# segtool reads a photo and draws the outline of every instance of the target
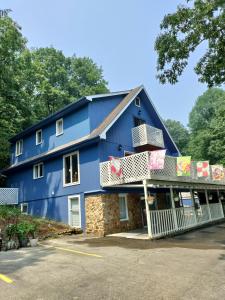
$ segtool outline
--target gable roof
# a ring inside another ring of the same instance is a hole
[[[101,98],[108,97],[112,97],[118,95],[127,95],[130,91],[131,90],[127,90],[125,91],[113,92],[104,94],[100,94],[85,96],[67,105],[61,109],[50,115],[44,119],[31,126],[9,139],[10,142],[14,142],[19,139],[32,132],[37,130],[46,125],[58,119],[59,119],[73,111],[74,111],[86,105],[96,99]]]
[[[123,113],[134,99],[135,99],[142,90],[144,91],[151,104],[154,109],[157,116],[162,126],[167,133],[179,154],[180,154],[179,150],[176,145],[164,124],[151,100],[144,87],[145,86],[140,86],[128,91],[118,92],[126,95],[123,99],[106,117],[98,127],[94,129],[91,133],[83,137],[60,146],[56,147],[55,148],[35,156],[20,162],[9,167],[7,170],[10,170],[26,164],[40,160],[47,156],[56,154],[57,153],[70,148],[74,146],[77,146],[86,142],[94,140],[98,138],[106,139],[106,133],[113,125]],[[105,97],[112,96],[119,93],[110,93],[104,96]],[[84,97],[78,101],[82,101],[85,99],[89,101],[93,101]],[[101,95],[97,95],[95,96],[88,96],[91,97],[101,97]],[[59,112],[57,112],[57,117]]]

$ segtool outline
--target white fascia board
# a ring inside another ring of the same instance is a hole
[[[143,85],[143,89],[147,96],[157,115],[161,122],[165,130],[173,143],[178,152],[178,153],[181,157],[181,154],[177,146],[169,132],[164,124],[164,123],[157,110],[155,106],[151,100],[151,99],[147,91]]]
[[[123,108],[113,121],[107,126],[101,134],[100,137],[102,139],[106,139],[106,134],[109,129],[110,129],[123,113],[128,107],[131,103],[141,91],[143,88],[143,86],[140,87],[140,88],[130,100],[127,105]]]
[[[99,98],[106,97],[120,95],[127,94],[132,90],[128,90],[126,91],[115,92],[109,93],[96,95],[92,95],[86,96],[86,99],[90,101],[91,101],[96,98]]]

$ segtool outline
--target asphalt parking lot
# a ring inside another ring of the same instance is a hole
[[[206,228],[172,238],[155,241],[135,240],[111,237],[101,238],[94,238],[79,236],[65,237],[45,242],[37,248],[28,248],[15,251],[0,252],[0,299],[36,299],[40,300],[61,299],[175,299],[225,299],[225,224],[221,224]]]

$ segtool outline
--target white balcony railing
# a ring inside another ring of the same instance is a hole
[[[147,179],[166,181],[193,183],[206,184],[212,184],[223,185],[225,190],[225,179],[218,181],[213,180],[211,175],[211,173],[209,177],[203,177],[199,178],[197,175],[196,162],[191,162],[191,176],[177,176],[176,165],[176,157],[166,156],[165,159],[164,169],[160,170],[150,170],[149,165],[151,152],[147,151],[120,158],[120,164],[122,172],[120,177],[115,174],[111,173],[111,162],[107,161],[100,164],[100,182],[103,187],[111,186],[120,184],[129,183],[140,181]]]
[[[163,134],[162,130],[146,124],[145,124],[140,125],[140,126],[132,128],[132,135],[133,143],[133,147],[138,147],[146,145],[150,145],[155,146],[160,148],[164,148],[164,143]]]
[[[0,205],[11,205],[18,204],[18,188],[0,188]]]
[[[169,234],[196,227],[196,226],[216,220],[224,218],[222,206],[220,203],[215,203],[213,204],[205,205],[201,205],[199,209],[195,211],[194,207],[185,207],[173,209],[157,210],[151,210],[150,215],[151,233],[153,238],[164,236]],[[177,220],[177,225],[174,221],[174,212]]]

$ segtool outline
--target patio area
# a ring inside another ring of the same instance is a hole
[[[143,229],[130,230],[132,231],[116,233],[107,235],[109,237],[117,237],[122,238],[133,239],[148,240],[149,238],[147,228],[141,228]]]

